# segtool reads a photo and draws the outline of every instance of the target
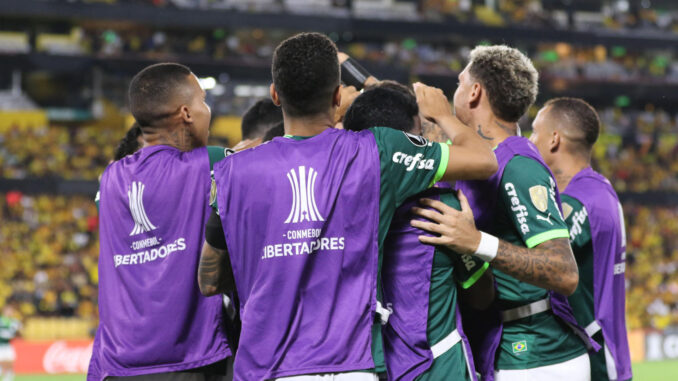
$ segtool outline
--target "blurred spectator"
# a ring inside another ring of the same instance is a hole
[[[22,317],[33,316],[50,316],[96,318],[98,242],[98,220],[96,207],[92,199],[80,196],[74,197],[51,195],[28,196],[15,191],[0,195],[0,250],[3,254],[3,264],[0,268],[0,307],[6,304],[12,305]]]

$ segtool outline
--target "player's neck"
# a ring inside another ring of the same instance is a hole
[[[509,137],[519,135],[520,130],[518,124],[504,121],[498,118],[492,113],[487,113],[483,115],[480,115],[472,121],[471,127],[475,130],[478,135],[482,138],[493,148],[498,145]]]
[[[156,127],[143,127],[142,131],[144,142],[144,148],[157,145],[165,145],[173,147],[185,152],[189,151],[195,148],[194,145],[193,140],[188,132],[188,129],[177,126],[173,127],[164,127],[160,128]]]
[[[334,124],[333,115],[328,113],[329,114],[320,114],[308,117],[296,118],[284,114],[284,129],[285,135],[299,136],[303,136],[305,137],[318,135]]]
[[[562,192],[566,189],[574,176],[584,169],[590,166],[590,159],[567,154],[569,155],[564,155],[551,166],[559,191]]]

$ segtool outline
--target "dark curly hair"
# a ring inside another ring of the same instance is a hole
[[[529,59],[517,49],[502,45],[494,46],[478,46],[471,51],[470,56],[469,72],[472,77],[481,84],[487,93],[491,109],[496,116],[508,122],[517,122],[520,118],[535,101],[538,90],[538,73]]]
[[[117,161],[129,155],[131,155],[141,148],[141,146],[138,141],[139,136],[141,136],[142,132],[140,127],[138,123],[134,123],[120,142],[115,150],[114,155],[114,160]]]
[[[358,131],[373,127],[389,127],[407,132],[413,131],[415,125],[414,121],[414,117],[418,115],[419,111],[418,105],[415,97],[408,90],[405,86],[395,88],[390,84],[383,87],[377,86],[369,89],[355,99],[347,111],[344,120],[344,128],[347,130]]]
[[[332,105],[332,99],[334,92],[340,83],[340,70],[338,62],[336,46],[330,39],[320,33],[301,33],[282,42],[276,49],[273,56],[272,71],[273,82],[285,112],[288,116],[299,117],[316,115],[328,111]]]

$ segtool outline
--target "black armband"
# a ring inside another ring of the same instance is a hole
[[[357,90],[361,90],[364,86],[364,82],[370,77],[370,73],[355,60],[353,58],[349,58],[341,64],[341,81],[347,86],[354,86]]]
[[[213,208],[205,228],[205,240],[213,247],[219,250],[226,250],[227,246],[221,220],[219,216]]]

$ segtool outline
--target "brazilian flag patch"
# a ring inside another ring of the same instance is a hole
[[[514,353],[519,353],[527,351],[527,345],[525,340],[523,340],[521,341],[512,343],[513,354]]]

